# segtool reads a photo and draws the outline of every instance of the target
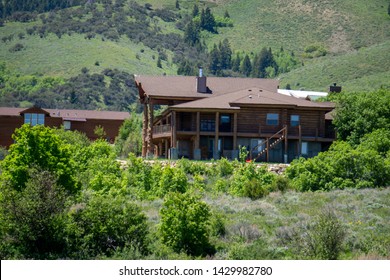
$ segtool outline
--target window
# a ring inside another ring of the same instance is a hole
[[[65,131],[66,130],[70,130],[71,128],[71,122],[69,121],[64,121],[63,123]]]
[[[25,124],[29,124],[33,126],[38,125],[44,125],[45,117],[45,115],[43,114],[30,113],[26,113],[25,115],[24,113],[24,122]]]
[[[301,150],[301,154],[306,155],[308,154],[308,142],[302,142]]]
[[[298,115],[291,115],[290,123],[291,127],[299,126],[300,122],[300,116]]]
[[[220,121],[219,130],[222,132],[231,132],[231,116],[229,115],[221,115],[220,117]]]
[[[215,120],[201,120],[200,126],[200,130],[203,131],[215,131]]]
[[[278,125],[279,114],[272,113],[268,113],[267,115],[266,124],[269,125]]]

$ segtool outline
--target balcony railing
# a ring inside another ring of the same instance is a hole
[[[171,125],[169,124],[165,125],[161,125],[155,126],[153,128],[153,133],[154,135],[159,134],[167,133],[171,132]]]

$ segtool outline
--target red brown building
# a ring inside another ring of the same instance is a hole
[[[59,128],[62,127],[67,130],[76,130],[85,134],[89,139],[94,140],[98,138],[94,131],[97,126],[103,127],[106,139],[112,142],[118,134],[119,129],[125,119],[130,118],[129,112],[96,111],[82,110],[70,110],[44,109],[35,107],[29,108],[16,108],[0,107],[0,146],[9,147],[13,142],[12,135],[16,129],[27,123],[33,125],[42,125]]]
[[[278,80],[268,79],[204,77],[164,76],[136,76],[135,80],[139,91],[140,100],[144,107],[143,136],[143,156],[149,157],[154,156],[170,158],[215,159],[222,157],[231,158],[238,158],[239,148],[244,146],[248,149],[250,158],[257,161],[289,162],[300,156],[311,157],[316,155],[321,151],[326,150],[335,138],[334,132],[331,125],[331,120],[325,115],[334,109],[334,104],[326,102],[316,102],[284,95],[278,93]],[[155,105],[168,105],[167,109],[158,117],[154,117],[154,109]]]

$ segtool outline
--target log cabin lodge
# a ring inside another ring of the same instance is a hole
[[[312,157],[329,148],[330,144],[335,140],[335,134],[330,113],[335,107],[333,103],[327,102],[315,102],[278,93],[278,81],[271,79],[204,77],[200,68],[199,76],[135,76],[135,80],[139,93],[140,102],[144,107],[142,136],[143,142],[142,157],[157,157],[175,159],[184,157],[197,160],[226,158],[231,159],[238,158],[240,147],[246,147],[249,152],[248,157],[252,160],[259,161],[287,163],[300,156]],[[167,109],[159,116],[154,117],[155,105],[167,105]]]
[[[124,120],[130,117],[128,112],[99,111],[85,110],[71,110],[67,109],[63,110],[53,109],[44,109],[36,107],[26,108],[18,108],[0,107],[0,146],[6,147],[8,148],[13,142],[12,135],[16,129],[27,123],[33,126],[36,125],[42,125],[59,128],[62,127],[66,130],[75,130],[83,133],[91,140],[96,140],[99,136],[95,134],[95,128],[99,126],[103,128],[105,133],[105,139],[110,142],[114,141]]]

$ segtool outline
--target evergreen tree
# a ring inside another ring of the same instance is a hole
[[[4,6],[2,0],[0,0],[0,18],[3,18],[4,16]]]
[[[180,10],[180,5],[178,0],[176,0],[175,5],[176,9],[179,10]]]
[[[160,68],[162,68],[161,58],[159,56],[157,62],[157,67]]]
[[[209,62],[209,68],[211,73],[215,75],[220,72],[221,68],[220,59],[220,53],[218,49],[216,44],[214,44],[214,46],[209,56],[210,57]]]
[[[227,10],[225,10],[224,18],[230,18],[230,16]]]
[[[202,9],[201,16],[201,27],[205,30],[209,31],[210,32],[216,32],[215,28],[216,26],[216,22],[214,17],[209,7],[207,7],[206,10]]]
[[[241,73],[248,77],[252,71],[252,65],[249,56],[246,54],[242,62],[240,70]]]
[[[195,17],[199,15],[199,8],[197,4],[194,4],[194,6],[192,12],[192,16]]]
[[[236,55],[236,57],[232,62],[232,70],[236,72],[239,72],[240,70],[241,58],[238,52]]]
[[[229,43],[228,39],[224,39],[223,41],[219,43],[219,47],[220,65],[221,69],[230,69],[231,67],[231,63],[232,51],[230,47],[230,43]]]
[[[277,74],[277,65],[274,59],[271,48],[267,49],[263,48],[259,54],[255,58],[253,63],[252,76],[258,78],[263,78],[267,77],[267,68],[270,67],[274,68],[273,76]]]
[[[388,14],[390,17],[390,4],[389,2],[388,9]]]
[[[191,20],[187,25],[185,30],[184,37],[185,42],[186,42],[192,46],[194,46],[198,43],[200,42],[200,30],[199,26],[195,22]]]

